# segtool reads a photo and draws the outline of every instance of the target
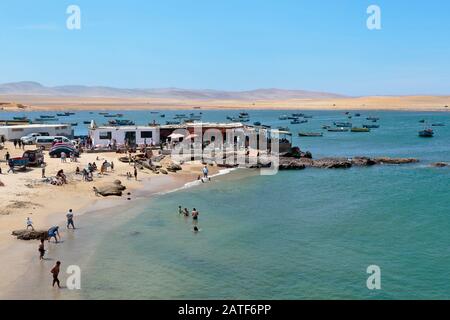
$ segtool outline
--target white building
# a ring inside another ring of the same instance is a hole
[[[0,136],[4,136],[6,140],[10,140],[19,139],[24,136],[28,134],[35,133],[40,133],[44,135],[55,136],[64,136],[69,138],[73,137],[74,133],[71,124],[29,124],[27,125],[14,125],[0,126]]]
[[[118,145],[123,145],[127,142],[132,145],[135,144],[140,145],[153,143],[159,143],[160,139],[160,132],[159,127],[155,126],[105,126],[99,127],[92,125],[88,132],[94,146],[106,146],[115,142]]]

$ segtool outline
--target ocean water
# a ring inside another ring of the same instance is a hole
[[[368,155],[373,156],[418,157],[421,163],[402,166],[382,166],[341,170],[311,169],[293,172],[281,172],[274,176],[260,176],[257,171],[240,170],[215,178],[211,182],[140,201],[129,217],[101,236],[91,257],[83,267],[83,289],[80,296],[89,299],[398,299],[450,299],[450,168],[431,168],[431,162],[450,161],[450,113],[400,112],[362,112],[362,117],[353,119],[354,124],[362,124],[368,115],[380,117],[380,128],[368,133],[325,133],[324,138],[293,138],[294,144],[312,152],[315,157]],[[250,111],[252,120],[275,126],[287,125],[296,133],[300,131],[319,131],[323,124],[347,120],[342,112],[318,111],[304,112],[314,116],[308,124],[294,126],[285,121],[277,120],[282,111]],[[381,267],[381,291],[371,291],[366,288],[367,268],[370,264]],[[178,204],[191,209],[195,206],[200,212],[199,225],[201,232],[192,233],[192,220],[180,217],[177,212]],[[418,122],[422,119],[432,122],[445,122],[447,127],[435,127],[436,135],[433,139],[420,139],[416,133],[424,127]],[[226,115],[234,115],[229,111],[203,111],[205,121],[223,121]],[[143,112],[130,112],[125,118],[142,120]]]

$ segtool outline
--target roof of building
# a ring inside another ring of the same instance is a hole
[[[18,129],[35,128],[51,128],[62,127],[66,127],[70,128],[71,126],[71,124],[28,124],[26,125],[12,125],[0,126],[0,128],[8,128],[15,129],[20,128]]]

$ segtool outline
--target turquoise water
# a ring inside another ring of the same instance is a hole
[[[324,138],[294,139],[296,144],[318,156],[332,156],[377,155],[419,157],[423,162],[414,165],[328,170],[313,169],[296,172],[282,172],[274,176],[261,176],[252,171],[239,171],[215,179],[210,183],[157,197],[142,205],[137,215],[116,229],[102,240],[87,268],[82,295],[86,298],[189,299],[410,299],[450,299],[450,216],[449,201],[450,169],[430,168],[429,163],[435,161],[450,161],[450,132],[448,127],[436,128],[436,137],[432,139],[418,139],[419,119],[426,118],[433,122],[450,122],[447,113],[421,113],[379,112],[381,128],[368,134],[326,134]],[[366,286],[368,265],[379,265],[382,273],[382,291],[369,291]],[[310,112],[316,116],[302,131],[317,130],[324,123],[343,118],[342,114],[327,112]],[[177,205],[200,210],[199,234],[192,233],[192,221],[178,216]],[[274,117],[281,112],[262,112],[260,116]]]
[[[362,112],[362,117],[353,119],[354,125],[362,125],[368,115],[380,117],[380,128],[368,133],[325,133],[324,138],[300,138],[295,135],[300,131],[320,131],[321,125],[348,120],[342,112],[318,111],[304,112],[314,116],[307,125],[290,125],[288,121],[276,120],[284,111],[250,111],[252,120],[275,126],[289,126],[294,133],[293,142],[304,150],[310,150],[315,157],[367,155],[371,156],[416,157],[421,160],[420,164],[336,170],[311,169],[297,172],[281,172],[274,176],[261,176],[250,170],[238,171],[215,179],[210,183],[141,201],[128,220],[123,217],[111,232],[98,232],[98,243],[92,256],[83,268],[83,298],[96,299],[218,299],[225,298],[248,299],[450,299],[450,208],[450,168],[430,168],[430,162],[450,161],[450,113],[402,112]],[[381,268],[382,291],[369,291],[366,286],[368,265],[377,265]],[[177,205],[200,210],[199,234],[192,233],[192,221],[178,216]],[[431,123],[444,122],[448,126],[435,128],[436,136],[432,139],[422,139],[417,136],[421,118]],[[123,117],[143,124],[159,117],[144,111],[130,112]],[[221,121],[239,112],[221,111],[203,111],[205,121]],[[94,115],[81,111],[73,119],[88,119]],[[79,125],[76,134],[84,134],[87,129]],[[179,111],[165,112],[168,118]],[[95,115],[99,124],[104,119]],[[84,231],[89,235],[89,223]]]

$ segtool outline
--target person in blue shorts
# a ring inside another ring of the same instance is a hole
[[[48,240],[50,243],[51,238],[54,238],[56,243],[58,243],[58,237],[61,238],[59,232],[59,228],[58,226],[54,226],[48,230]]]

